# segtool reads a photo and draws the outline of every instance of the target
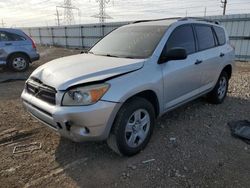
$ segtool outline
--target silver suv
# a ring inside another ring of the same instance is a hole
[[[63,136],[77,142],[93,140],[107,140],[108,145],[118,154],[130,156],[136,154],[146,146],[152,134],[156,118],[169,111],[198,97],[206,95],[209,102],[217,104],[222,103],[226,96],[228,87],[228,82],[231,77],[234,59],[234,49],[230,44],[224,28],[217,24],[191,19],[183,19],[179,20],[163,20],[143,21],[121,27],[110,33],[100,41],[86,54],[81,54],[57,59],[41,66],[35,70],[27,81],[21,97],[26,108],[33,116]]]
[[[4,65],[13,70],[19,72],[24,71],[28,69],[30,63],[39,59],[39,54],[37,53],[36,46],[33,40],[23,32],[22,31],[18,29],[14,29],[0,28],[0,65]]]

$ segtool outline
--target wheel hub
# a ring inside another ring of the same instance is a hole
[[[136,133],[140,131],[141,130],[141,126],[142,126],[141,122],[136,122],[135,125],[132,126],[132,129],[134,133]]]
[[[21,57],[18,57],[14,59],[13,62],[13,67],[18,70],[23,70],[25,68],[26,64],[26,63],[25,59]]]

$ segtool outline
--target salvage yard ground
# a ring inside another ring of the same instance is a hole
[[[97,143],[90,142],[86,143],[74,143],[59,136],[28,115],[23,108],[20,99],[20,95],[24,85],[24,81],[17,81],[0,83],[0,183],[0,187],[120,187],[250,187],[250,146],[238,139],[232,137],[227,123],[233,120],[250,120],[250,63],[237,62],[236,72],[230,81],[229,96],[222,105],[210,105],[202,98],[190,103],[171,112],[159,119],[150,143],[144,151],[137,155],[130,158],[118,156],[109,149],[105,142]],[[24,74],[9,72],[0,68],[0,80],[6,78],[18,78],[29,75],[36,67],[50,60],[64,56],[79,53],[79,50],[69,50],[60,48],[38,47],[42,58],[30,66],[30,70]],[[14,146],[29,144],[37,142],[38,146],[41,142],[41,148],[33,151],[13,154]]]

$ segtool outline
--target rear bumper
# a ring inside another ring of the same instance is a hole
[[[70,107],[59,106],[55,105],[51,105],[45,102],[38,99],[24,91],[23,90],[22,97],[23,103],[28,112],[33,116],[44,124],[64,137],[77,142],[97,140],[105,140],[108,136],[116,114],[120,106],[120,103],[115,103],[103,101],[100,101],[93,105],[88,106]]]
[[[31,62],[32,62],[36,61],[40,59],[40,55],[37,53],[34,57],[30,58]]]

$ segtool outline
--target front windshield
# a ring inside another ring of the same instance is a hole
[[[89,52],[98,55],[129,58],[142,58],[142,59],[150,57],[154,51],[157,45],[161,39],[167,28],[167,26],[125,26],[127,27],[122,27],[115,30],[105,37],[94,46]]]

